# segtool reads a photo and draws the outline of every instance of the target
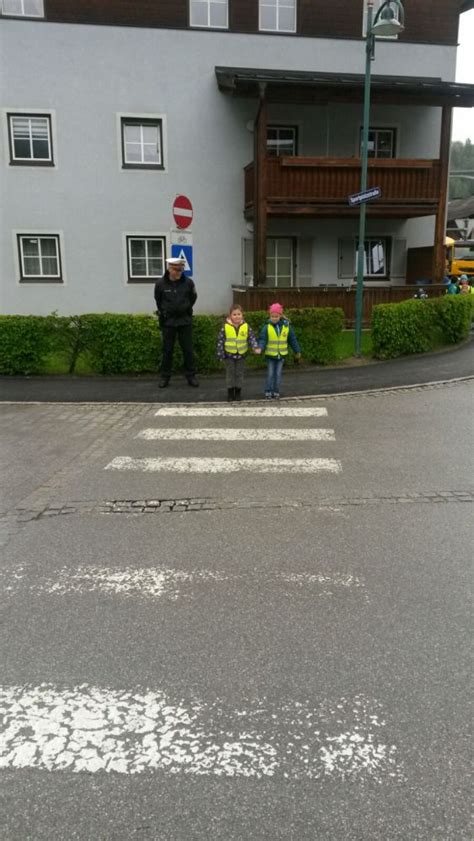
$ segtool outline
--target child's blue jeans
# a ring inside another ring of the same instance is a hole
[[[284,358],[271,357],[267,357],[267,375],[265,385],[265,392],[278,393],[280,392],[280,387],[284,362]]]

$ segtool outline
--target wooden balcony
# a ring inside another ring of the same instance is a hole
[[[361,160],[357,159],[288,157],[266,157],[264,164],[263,182],[267,217],[349,217],[358,215],[358,208],[349,207],[348,197],[360,191]],[[368,159],[368,187],[381,187],[381,198],[367,203],[368,216],[391,218],[409,218],[437,214],[441,189],[441,161],[426,159]],[[245,167],[245,217],[251,220],[254,215],[254,197],[255,171],[253,162]]]

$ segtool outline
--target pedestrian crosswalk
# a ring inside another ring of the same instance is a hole
[[[336,437],[334,429],[314,425],[319,419],[328,417],[328,408],[319,406],[255,405],[216,406],[170,405],[160,407],[155,413],[156,418],[179,421],[177,425],[149,427],[139,431],[135,439],[148,442],[188,442],[235,443],[244,445],[258,442],[262,447],[275,441],[285,443],[284,455],[276,457],[259,453],[258,457],[253,457],[242,451],[236,456],[193,455],[185,457],[181,455],[151,456],[147,454],[141,456],[119,455],[105,466],[106,471],[138,471],[146,473],[164,472],[213,474],[246,473],[339,474],[343,470],[339,459],[314,453],[303,458],[291,455],[291,445],[303,443],[308,446],[335,442]],[[220,425],[199,427],[194,425],[195,419],[201,418],[215,419]],[[233,425],[234,418],[237,423],[242,419],[253,420],[253,426]],[[267,422],[276,421],[281,422],[282,418],[289,426],[269,426]],[[304,426],[293,425],[295,420],[305,422]],[[179,426],[183,419],[189,425]]]

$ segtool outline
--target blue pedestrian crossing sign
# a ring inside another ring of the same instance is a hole
[[[193,269],[193,245],[171,244],[171,256],[179,258],[183,260],[185,264],[185,267],[183,273],[186,276],[191,276]]]

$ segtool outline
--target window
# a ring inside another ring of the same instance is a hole
[[[140,282],[155,281],[164,274],[165,237],[151,237],[127,236],[128,282]]]
[[[1,13],[6,16],[25,17],[44,17],[44,4],[43,0],[0,0]]]
[[[228,28],[228,0],[190,0],[190,25],[194,27],[221,28]]]
[[[122,168],[142,168],[163,169],[163,140],[162,121],[158,119],[122,118],[121,122],[122,128]]]
[[[394,275],[397,271],[396,267],[391,271],[392,251],[395,250],[395,263],[399,264],[397,276],[403,275],[404,269],[401,265],[404,261],[407,244],[403,241],[395,241],[395,249],[392,248],[392,238],[372,236],[365,239],[364,278],[368,280],[389,280],[391,272]],[[338,277],[355,279],[357,275],[357,255],[358,243],[354,238],[348,237],[339,240],[339,255]]]
[[[26,235],[20,234],[18,240],[20,267],[20,281],[25,282],[43,281],[56,282],[62,282],[59,235]]]
[[[10,165],[17,165],[28,164],[54,166],[51,137],[51,121],[49,115],[8,114],[10,149]]]
[[[297,131],[296,127],[277,126],[268,126],[267,131],[267,155],[272,156],[293,156],[297,154]]]
[[[259,28],[262,31],[291,32],[296,32],[296,0],[259,0]]]
[[[278,287],[286,287],[293,286],[294,282],[294,242],[292,238],[269,238],[267,241],[267,285]]]
[[[368,140],[368,158],[394,158],[396,155],[396,128],[381,128],[369,127]],[[360,133],[360,153],[362,153],[362,127]]]
[[[364,267],[364,277],[368,278],[372,277],[376,278],[384,278],[388,276],[388,242],[386,238],[365,238],[365,244]],[[357,273],[357,256],[358,242],[356,242],[355,267],[355,273]]]

